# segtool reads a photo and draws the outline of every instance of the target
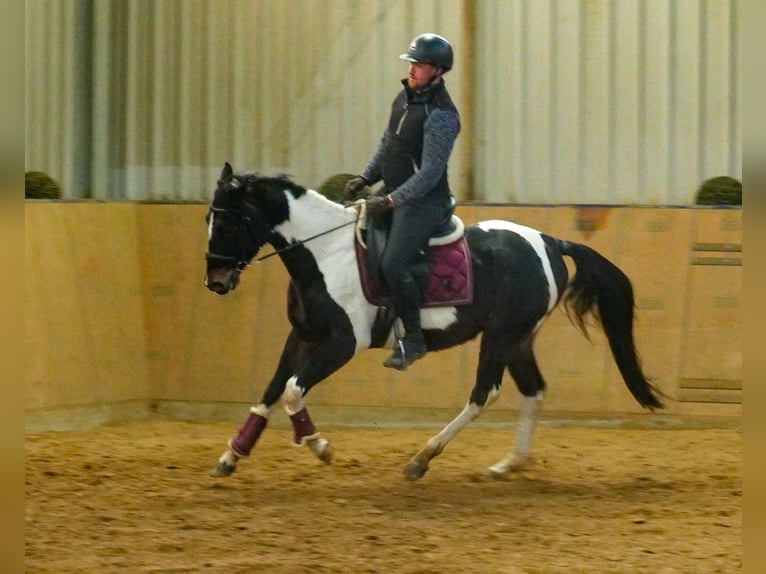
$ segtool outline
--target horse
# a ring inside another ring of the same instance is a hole
[[[305,446],[320,460],[330,464],[335,453],[331,444],[317,432],[306,406],[306,393],[365,349],[396,345],[395,328],[389,328],[384,337],[374,336],[380,309],[365,298],[356,261],[354,238],[359,206],[345,206],[302,186],[286,176],[268,176],[253,172],[235,172],[227,161],[224,165],[206,215],[208,234],[205,287],[222,296],[238,288],[240,276],[267,243],[275,250],[259,259],[277,254],[290,275],[287,295],[290,330],[274,374],[262,396],[210,472],[217,477],[232,475],[240,459],[248,458],[279,400],[292,422],[294,444]],[[616,265],[590,247],[554,237],[510,221],[488,220],[464,227],[473,269],[473,301],[463,305],[421,308],[421,320],[429,354],[467,342],[481,334],[479,359],[474,386],[462,411],[412,457],[403,470],[406,480],[423,478],[432,459],[440,454],[451,440],[497,398],[506,368],[522,396],[513,449],[501,460],[489,467],[489,476],[497,477],[522,468],[528,458],[545,386],[532,346],[540,326],[556,307],[562,304],[574,324],[588,337],[585,321],[586,314],[596,318],[607,338],[615,362],[630,393],[641,406],[652,411],[663,407],[662,394],[644,374],[633,336],[634,299],[631,281]],[[576,271],[570,279],[564,256],[573,259]]]

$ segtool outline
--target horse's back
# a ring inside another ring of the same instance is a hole
[[[502,220],[489,220],[466,227],[466,237],[470,248],[473,263],[475,288],[474,301],[477,306],[489,309],[499,322],[508,321],[512,316],[525,323],[538,321],[553,308],[560,298],[568,279],[567,270],[558,240],[531,228]]]

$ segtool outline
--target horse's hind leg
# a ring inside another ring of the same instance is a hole
[[[404,474],[408,480],[415,480],[421,478],[427,471],[430,460],[439,455],[450,441],[473,420],[478,417],[485,407],[492,403],[498,396],[503,374],[505,367],[505,358],[501,359],[495,353],[491,352],[486,334],[482,341],[479,363],[477,370],[477,380],[468,403],[457,417],[452,421],[440,432],[429,440],[425,447],[414,456],[405,467]]]
[[[534,357],[532,346],[532,338],[515,350],[508,365],[508,370],[522,394],[520,413],[516,434],[514,448],[508,455],[488,469],[490,476],[498,477],[511,470],[519,470],[526,461],[528,457],[539,410],[542,402],[545,384]]]

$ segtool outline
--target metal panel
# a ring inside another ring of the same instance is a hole
[[[737,0],[506,0],[498,3],[475,0],[285,0],[270,3],[257,0],[30,1],[26,3],[26,170],[43,170],[62,183],[66,197],[182,199],[207,199],[224,160],[240,170],[285,171],[307,186],[317,186],[332,173],[360,171],[377,146],[393,99],[407,66],[397,58],[415,34],[430,30],[448,37],[456,49],[456,67],[445,78],[464,121],[450,164],[450,180],[457,197],[532,203],[689,204],[702,180],[721,174],[741,178],[739,13]]]
[[[583,0],[576,2],[550,0],[546,2],[477,2],[477,98],[474,158],[477,198],[538,203],[590,203],[689,204],[702,180],[721,174],[741,178],[741,157],[739,103],[738,3],[715,0],[643,0]],[[550,70],[548,84],[538,84],[545,70]],[[544,175],[546,157],[549,162],[547,184]],[[542,151],[547,139],[549,152]]]
[[[610,62],[611,71],[610,82],[614,87],[612,93],[612,110],[609,136],[610,144],[609,163],[611,200],[616,203],[632,203],[636,198],[644,162],[636,146],[642,129],[640,88],[641,77],[635,72],[641,68],[639,62],[640,16],[641,2],[615,2],[611,16],[613,29],[613,47]],[[615,49],[617,41],[622,49]]]
[[[670,151],[671,170],[669,188],[670,201],[685,202],[689,195],[689,190],[695,190],[704,177],[699,164],[701,149],[701,123],[698,118],[702,97],[699,59],[700,55],[701,29],[696,23],[701,22],[701,3],[697,0],[681,0],[671,4],[671,17],[673,33],[673,49],[671,53],[670,72],[672,105],[671,123],[672,139]],[[681,20],[695,25],[680,25]]]
[[[551,84],[554,101],[551,139],[553,150],[551,157],[551,188],[549,196],[554,204],[578,189],[577,175],[579,167],[579,152],[581,133],[581,124],[579,116],[580,80],[579,56],[582,50],[582,36],[580,32],[579,6],[577,2],[560,2],[556,7],[556,13],[552,21],[554,29],[552,36],[553,41],[552,54],[554,65],[552,69]]]

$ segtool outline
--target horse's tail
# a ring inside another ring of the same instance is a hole
[[[562,252],[572,258],[576,265],[576,271],[564,296],[564,305],[570,317],[586,336],[588,335],[583,317],[589,312],[599,320],[606,335],[615,361],[630,392],[641,405],[652,410],[664,407],[658,396],[664,396],[644,375],[634,341],[633,332],[634,310],[634,295],[630,280],[619,268],[597,252],[585,245],[560,240]]]

